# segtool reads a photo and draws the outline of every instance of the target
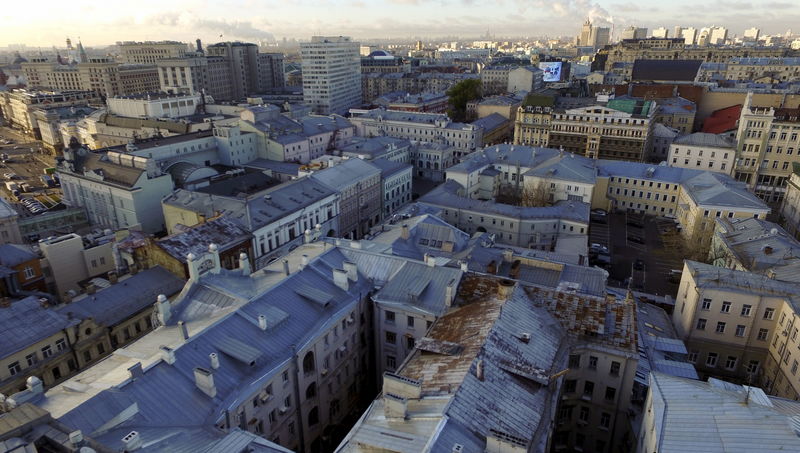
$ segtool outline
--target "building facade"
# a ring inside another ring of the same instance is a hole
[[[361,85],[360,44],[353,41],[348,37],[333,37],[313,36],[310,42],[301,43],[304,102],[312,107],[314,112],[325,115],[334,113],[343,115],[351,108],[360,106],[362,101],[361,94]]]
[[[120,51],[120,58],[122,63],[131,64],[155,64],[158,60],[166,58],[182,58],[187,54],[188,50],[187,44],[174,41],[147,41],[143,42],[126,41],[116,43]]]
[[[676,138],[670,146],[667,161],[670,166],[719,172],[730,175],[734,167],[736,151],[736,144],[726,136],[699,132]]]

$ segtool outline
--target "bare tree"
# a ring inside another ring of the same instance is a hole
[[[521,191],[520,198],[520,205],[527,207],[538,207],[549,206],[551,203],[549,185],[548,180],[542,179],[537,183],[524,185]]]

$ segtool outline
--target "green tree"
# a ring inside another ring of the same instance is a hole
[[[466,106],[469,101],[481,98],[481,83],[480,79],[468,79],[458,83],[449,89],[446,94],[449,96],[450,109],[448,111],[449,117],[455,121],[466,121]]]

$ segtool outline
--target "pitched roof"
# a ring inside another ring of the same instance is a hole
[[[36,297],[29,297],[13,303],[7,307],[0,307],[0,352],[0,358],[5,358],[12,354],[51,336],[68,327],[77,323],[77,320],[71,320],[65,315],[56,310],[44,307]]]
[[[12,268],[25,262],[37,259],[37,256],[27,245],[7,243],[7,244],[0,245],[0,265],[6,266]]]
[[[192,253],[199,256],[207,250],[209,244],[216,244],[220,251],[225,251],[236,245],[240,244],[252,236],[240,224],[226,217],[220,217],[194,226],[182,232],[156,240],[154,244],[179,261],[185,263],[187,254]]]
[[[659,80],[692,82],[696,79],[702,60],[653,60],[639,59],[634,61],[631,79],[634,81],[640,80],[645,81],[652,81]]]
[[[736,129],[737,125],[742,109],[742,105],[735,105],[714,111],[709,117],[704,120],[702,132],[715,134],[719,134]]]
[[[344,160],[339,164],[314,173],[311,177],[314,180],[337,192],[356,183],[379,173],[380,171],[375,165],[358,158]]]
[[[673,143],[683,145],[698,146],[722,148],[733,148],[735,145],[731,139],[724,135],[701,132],[697,132],[676,138]]]

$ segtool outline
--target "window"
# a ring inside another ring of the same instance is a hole
[[[61,339],[56,340],[56,348],[58,351],[62,351],[66,349],[66,342],[63,338]]]
[[[308,426],[313,426],[320,422],[319,421],[318,407],[314,406],[309,412],[308,419]]]
[[[723,313],[730,313],[731,303],[732,302],[723,301],[721,309],[722,314]]]
[[[701,309],[702,310],[710,310],[712,301],[712,299],[704,298],[702,302]]]
[[[741,316],[749,317],[751,312],[752,306],[746,304],[742,306],[741,312]]]
[[[695,350],[688,352],[688,356],[687,358],[690,363],[696,363],[699,352]]]
[[[91,353],[92,352],[88,349],[83,352],[83,355],[85,362],[90,362],[92,358]]]
[[[733,356],[728,356],[725,364],[725,368],[729,370],[734,370],[736,367],[737,361],[737,357]]]
[[[289,382],[289,378],[288,371],[284,371],[282,374],[282,382],[285,384]]]
[[[600,422],[600,426],[603,428],[609,428],[610,424],[610,418],[611,418],[610,414],[603,412],[601,415]]]
[[[715,331],[717,333],[724,333],[726,325],[726,323],[724,322],[718,322]]]
[[[612,361],[610,369],[610,374],[615,376],[619,375],[620,368],[621,366],[620,362]]]
[[[772,308],[766,308],[764,314],[763,318],[767,320],[772,320],[774,317],[774,309]]]
[[[764,328],[760,328],[757,337],[757,339],[762,341],[766,341],[768,336],[768,329]]]
[[[580,368],[580,355],[576,354],[571,354],[569,357],[569,362],[568,367],[571,368],[575,369]]]
[[[21,367],[18,361],[15,361],[8,365],[8,369],[11,376],[18,374],[21,370]]]
[[[697,322],[696,329],[699,330],[705,330],[707,320],[702,318],[699,318]]]
[[[386,364],[387,368],[394,369],[395,369],[396,365],[396,357],[394,356],[388,355],[386,358]]]
[[[588,423],[590,416],[590,411],[588,407],[581,406],[580,408],[579,415],[579,420],[583,421]]]
[[[394,324],[395,322],[395,313],[391,311],[386,311],[385,314],[385,322],[388,324]]]
[[[49,345],[42,347],[41,350],[43,357],[44,358],[48,358],[52,356],[53,354],[52,349],[50,345]]]
[[[392,345],[396,344],[396,334],[393,332],[386,331],[388,332],[385,332],[385,339],[387,344],[392,344]]]
[[[35,277],[35,273],[33,268],[29,266],[27,267],[25,267],[23,271],[26,279],[30,279]]]
[[[718,354],[713,352],[709,352],[707,355],[706,366],[711,367],[715,367],[717,362],[718,356]]]
[[[288,408],[289,407],[291,407],[291,396],[286,396],[284,400],[284,406]]]
[[[576,390],[577,381],[573,379],[569,379],[565,381],[564,389],[564,393],[574,393]]]
[[[587,366],[591,369],[596,369],[597,367],[598,358],[594,356],[590,356],[589,359],[589,366]]]
[[[38,362],[38,358],[35,352],[30,354],[26,355],[26,362],[28,367],[30,367],[34,365]]]
[[[744,337],[746,328],[744,325],[737,325],[736,329],[735,334],[737,337]]]
[[[406,348],[410,350],[414,348],[415,346],[415,338],[412,336],[406,336]]]
[[[614,401],[616,393],[616,389],[612,387],[607,386],[606,388],[605,395],[605,399],[608,401]]]
[[[591,381],[586,381],[584,384],[584,389],[583,396],[591,398],[593,393],[594,383]]]
[[[104,345],[101,343],[97,345],[98,356],[104,354],[105,350]]]
[[[415,318],[412,316],[408,316],[407,319],[407,324],[409,328],[413,328],[415,324],[414,323]]]
[[[794,360],[792,364],[791,371],[792,374],[795,375],[797,374],[798,365],[798,361],[796,360]]]

